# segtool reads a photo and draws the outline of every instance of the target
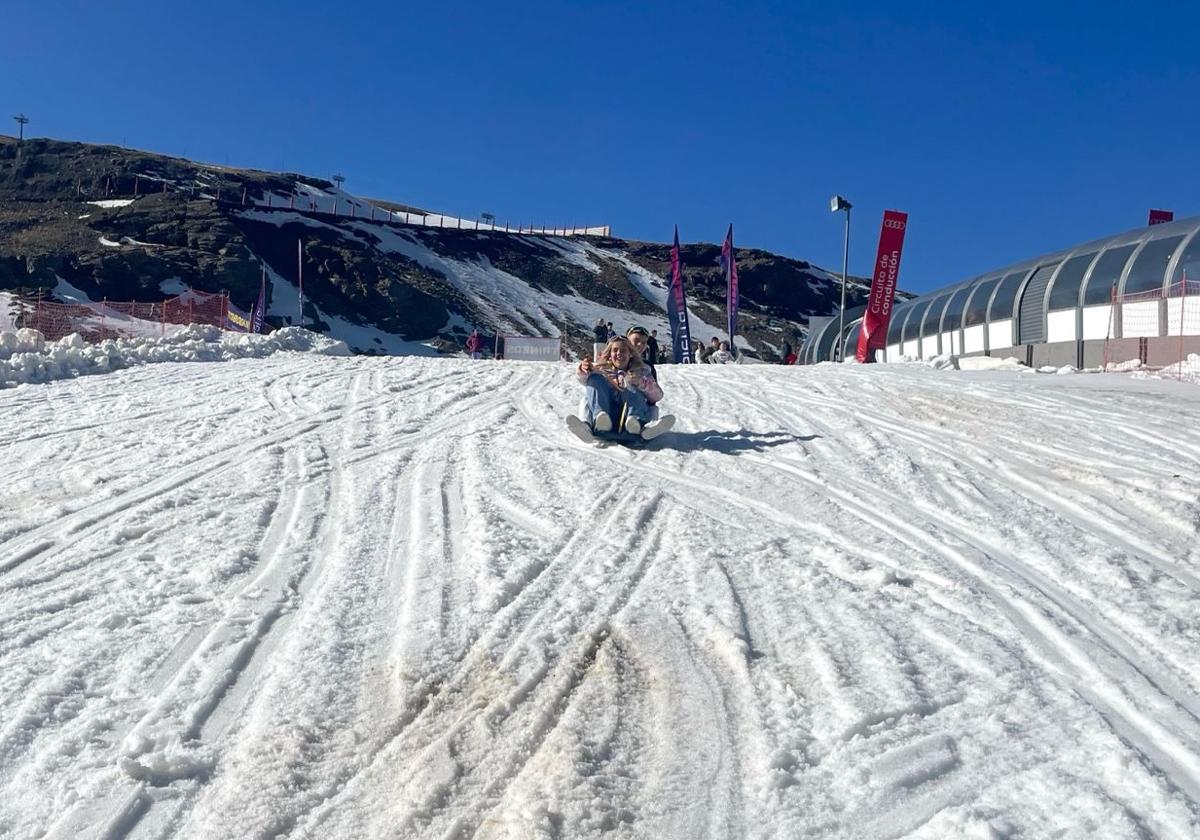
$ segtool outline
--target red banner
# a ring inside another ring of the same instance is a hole
[[[1165,223],[1173,221],[1173,211],[1151,209],[1149,212],[1149,218],[1148,225],[1152,226],[1158,224]]]
[[[893,306],[902,250],[907,224],[907,213],[887,209],[884,214],[867,311],[864,317],[855,356],[859,362],[874,361],[874,351],[885,347],[888,328]]]

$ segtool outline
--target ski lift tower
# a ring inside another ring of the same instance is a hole
[[[342,185],[346,179],[342,174],[336,174],[331,178],[340,192],[342,189]]]
[[[13,117],[13,118],[17,123],[19,127],[19,134],[18,141],[23,143],[23,130],[25,125],[29,123],[29,118],[22,113]]]

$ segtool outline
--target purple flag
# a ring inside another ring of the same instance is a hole
[[[672,337],[673,359],[675,363],[689,364],[694,362],[686,303],[686,299],[679,247],[678,229],[676,225],[673,246],[671,252],[671,277],[667,303],[667,311]]]
[[[264,324],[265,316],[265,305],[266,283],[265,266],[264,264],[260,286],[260,292],[257,300],[252,309],[251,328],[251,332],[256,333],[261,333]]]
[[[739,298],[738,276],[733,247],[733,227],[731,223],[721,251],[720,263],[727,279],[727,304],[728,332],[731,352],[736,355],[734,340],[737,322]]]

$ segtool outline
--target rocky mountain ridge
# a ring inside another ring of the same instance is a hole
[[[440,218],[404,204],[364,201],[319,178],[216,166],[122,148],[51,140],[0,138],[0,289],[50,295],[63,281],[97,300],[157,300],[169,283],[209,291],[228,290],[235,304],[248,308],[265,273],[270,283],[269,322],[277,325],[299,321],[297,288],[303,271],[305,325],[345,338],[357,352],[398,352],[402,341],[455,352],[472,325],[486,333],[561,334],[570,352],[585,352],[596,317],[621,325],[638,320],[665,334],[665,297],[670,245],[597,236],[575,237],[463,229],[473,223]],[[808,263],[759,250],[737,248],[742,301],[738,340],[751,355],[773,360],[786,340],[797,345],[810,316],[836,311],[839,283],[833,275]],[[692,243],[682,246],[694,337],[723,334],[725,288],[716,244]],[[848,288],[848,306],[865,301],[866,282],[854,277]]]

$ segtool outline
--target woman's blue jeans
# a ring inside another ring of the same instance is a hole
[[[608,414],[614,425],[614,432],[618,431],[616,427],[620,420],[624,409],[628,408],[628,414],[637,418],[644,423],[654,419],[657,415],[656,407],[649,404],[644,393],[639,390],[621,390],[614,388],[604,376],[598,373],[590,373],[584,385],[585,391],[579,414],[593,428],[596,415],[602,411]]]

